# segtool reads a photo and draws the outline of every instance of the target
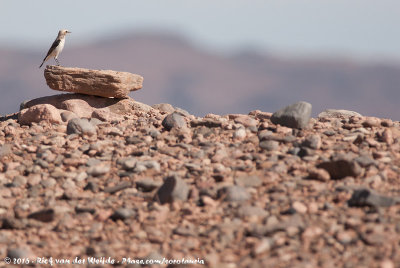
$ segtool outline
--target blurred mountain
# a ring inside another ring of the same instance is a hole
[[[400,120],[397,103],[400,98],[400,67],[392,64],[370,63],[360,63],[339,59],[303,58],[293,58],[259,54],[251,50],[244,50],[232,55],[220,55],[196,46],[177,36],[166,34],[144,34],[132,33],[79,46],[72,46],[73,34],[67,37],[67,42],[60,59],[63,66],[118,70],[141,74],[144,78],[144,88],[131,94],[132,97],[148,104],[166,102],[185,109],[196,115],[236,113],[246,113],[255,109],[272,112],[284,106],[300,100],[311,102],[314,116],[326,108],[349,109],[363,114]],[[11,48],[0,48],[0,114],[18,112],[19,105],[23,100],[60,93],[48,89],[43,76],[43,69],[37,68],[48,50],[48,46],[41,51],[23,51]],[[55,64],[52,59],[48,64]]]

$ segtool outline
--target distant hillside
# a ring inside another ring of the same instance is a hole
[[[254,52],[244,52],[229,56],[212,54],[195,46],[176,36],[151,34],[136,34],[132,33],[118,38],[103,40],[83,46],[73,47],[68,45],[68,40],[64,51],[59,58],[64,66],[83,67],[98,69],[110,69],[137,73],[144,76],[144,88],[130,95],[136,99],[149,104],[166,102],[185,109],[197,115],[203,115],[207,113],[245,113],[255,109],[272,112],[283,106],[299,100],[304,100],[313,104],[314,115],[327,108],[337,108],[354,110],[363,114],[389,118],[400,120],[397,103],[400,98],[400,67],[380,64],[360,64],[348,61],[315,59],[282,59],[273,55],[259,55]],[[0,99],[0,114],[16,112],[21,101],[39,96],[58,94],[46,86],[42,70],[38,67],[48,47],[40,51],[20,51],[0,48],[0,88],[2,95]]]

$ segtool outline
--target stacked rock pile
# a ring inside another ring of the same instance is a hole
[[[53,123],[58,123],[67,122],[73,118],[95,118],[103,121],[118,118],[122,115],[131,113],[138,106],[145,110],[151,109],[151,107],[136,102],[128,96],[129,92],[142,88],[143,80],[142,76],[125,72],[119,72],[108,70],[92,70],[80,68],[71,68],[56,66],[47,66],[44,73],[48,86],[52,89],[65,92],[71,92],[75,94],[64,94],[51,96],[40,98],[25,102],[21,106],[21,110],[18,116],[19,122],[24,125],[46,121]]]
[[[339,110],[326,110],[316,118],[310,118],[311,105],[304,102],[293,104],[273,114],[256,110],[247,114],[209,115],[196,117],[181,109],[164,104],[150,106],[127,99],[122,100],[80,95],[62,95],[26,102],[18,120],[10,118],[0,123],[0,258],[27,258],[34,260],[39,257],[64,259],[111,258],[124,267],[142,267],[137,264],[122,263],[123,258],[142,260],[182,260],[198,262],[187,267],[396,267],[400,262],[400,207],[399,203],[400,181],[400,124],[387,119],[362,116],[354,112]],[[34,119],[28,120],[29,112]]]

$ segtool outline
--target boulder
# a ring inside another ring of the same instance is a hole
[[[47,66],[44,71],[44,75],[48,86],[52,89],[61,91],[79,93],[104,97],[127,98],[130,91],[134,91],[142,88],[143,81],[143,77],[139,75],[126,72],[121,72],[109,70],[93,70],[81,68],[74,68],[58,66]]]
[[[277,111],[272,115],[270,119],[272,123],[292,128],[301,129],[306,127],[310,119],[311,114],[312,106],[311,104],[306,102],[301,101],[281,109]]]

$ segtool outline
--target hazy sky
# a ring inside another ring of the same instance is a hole
[[[331,55],[339,54],[367,59],[383,57],[400,61],[400,0],[276,0],[272,1],[250,0],[167,0],[153,1],[120,0],[106,1],[102,0],[66,1],[44,0],[0,0],[0,46],[18,45],[23,47],[28,45],[47,50],[49,45],[54,39],[59,28],[67,28],[73,32],[68,41],[71,45],[93,40],[129,30],[157,30],[177,32],[187,37],[194,42],[209,49],[216,49],[226,51],[243,47],[257,48],[262,50],[303,55],[311,53]]]

